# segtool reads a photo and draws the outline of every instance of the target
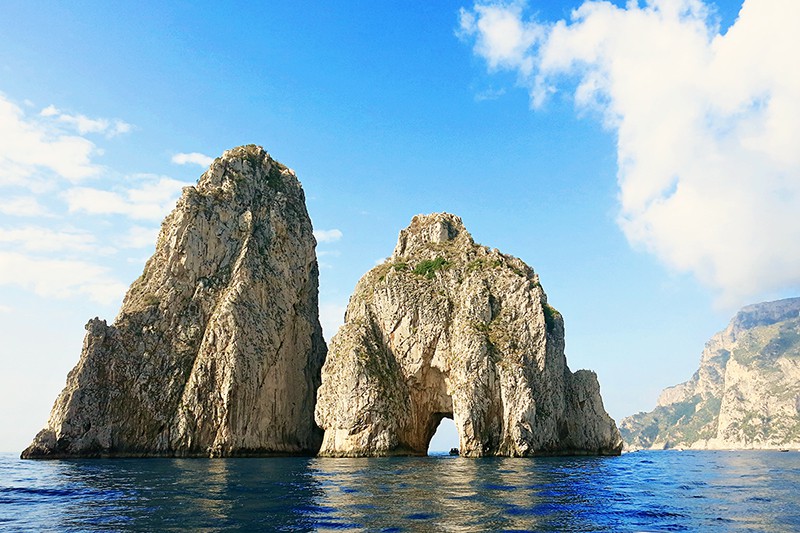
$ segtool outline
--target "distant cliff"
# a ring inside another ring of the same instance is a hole
[[[653,412],[634,414],[621,422],[620,429],[627,446],[634,448],[667,448],[684,447],[718,449],[800,448],[800,297],[748,306],[739,311],[726,328],[708,341],[702,354],[699,368],[689,381],[664,390]]]
[[[544,454],[620,454],[622,443],[617,427],[604,410],[596,374],[586,370],[571,373],[565,360],[563,317],[550,305],[534,271],[519,259],[476,244],[458,217],[445,213],[414,217],[409,227],[401,231],[392,257],[366,274],[358,283],[346,311],[345,323],[333,339],[323,371],[316,409],[317,423],[326,430],[320,454],[330,456],[370,456],[424,453],[442,417],[453,418],[458,429],[462,456],[524,456]]]
[[[306,210],[303,189],[293,172],[274,160],[260,147],[249,145],[224,152],[201,177],[196,187],[186,187],[173,212],[163,222],[156,248],[141,277],[133,283],[112,326],[99,319],[89,321],[80,360],[68,376],[66,387],[56,400],[47,425],[22,454],[27,458],[102,456],[224,456],[317,452],[323,435],[313,420],[314,399],[326,350],[318,318],[318,271],[311,223]]]

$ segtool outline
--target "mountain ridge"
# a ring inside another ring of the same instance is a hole
[[[661,394],[654,411],[638,413],[621,420],[620,429],[628,448],[769,449],[800,448],[800,297],[744,306],[731,320],[726,328],[713,336],[705,345],[698,370],[688,381],[665,389]]]

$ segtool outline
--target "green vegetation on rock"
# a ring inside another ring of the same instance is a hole
[[[550,331],[554,328],[556,320],[561,318],[561,314],[553,307],[546,303],[542,304],[547,330]]]
[[[704,400],[698,395],[683,401],[664,406],[660,406],[650,413],[640,413],[636,416],[636,427],[627,426],[623,424],[620,430],[625,441],[637,447],[649,447],[658,442],[663,443],[666,448],[672,448],[682,446],[690,446],[694,441],[711,439],[716,436],[717,421],[721,400],[717,398],[711,397]]]
[[[442,257],[438,257],[433,260],[424,260],[417,264],[417,266],[413,269],[413,273],[424,276],[428,279],[432,279],[437,271],[440,270],[448,265],[448,261]]]

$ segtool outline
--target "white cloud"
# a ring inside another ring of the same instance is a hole
[[[13,312],[13,308],[10,307],[5,305],[0,305],[0,314],[8,314]]]
[[[474,48],[475,53],[485,58],[492,69],[503,68],[519,69],[523,75],[529,75],[534,65],[532,58],[527,51],[545,36],[544,27],[538,24],[525,21],[521,18],[525,3],[519,1],[502,4],[476,4],[472,12],[460,9],[460,34],[465,37],[476,36]]]
[[[98,187],[82,187],[81,180],[98,176],[104,169],[93,162],[102,150],[84,135],[99,134],[108,138],[131,130],[131,126],[124,121],[92,118],[79,114],[64,113],[53,105],[31,115],[32,103],[26,101],[23,110],[0,93],[0,213],[7,216],[37,218],[36,224],[0,227],[0,286],[16,286],[36,293],[45,298],[77,298],[88,299],[105,305],[119,300],[127,287],[116,278],[106,255],[118,253],[115,247],[141,248],[154,243],[158,228],[141,225],[129,227],[129,223],[110,218],[89,220],[84,217],[64,216],[62,199],[70,213],[121,215],[136,219],[160,221],[174,205],[184,183],[167,177],[144,174],[115,179],[120,173],[105,171],[108,176]],[[35,193],[20,193],[21,188]]]
[[[51,117],[56,116],[59,114],[59,110],[54,106],[52,105],[43,109],[40,113],[41,116],[46,117]]]
[[[117,191],[111,191],[87,187],[74,187],[66,191],[65,196],[70,213],[81,212],[96,215],[123,215],[134,219],[159,221],[165,217],[173,207],[182,189],[189,184],[165,176],[139,175],[134,177],[143,184]]]
[[[155,245],[159,232],[159,227],[146,227],[137,225],[131,227],[125,236],[121,241],[120,245],[125,248],[130,248],[134,249],[151,247]]]
[[[92,234],[81,231],[58,231],[42,227],[26,227],[12,229],[0,228],[0,244],[11,244],[16,249],[20,249],[32,252],[51,252],[74,251],[83,252],[98,251],[96,239]]]
[[[5,199],[0,202],[0,213],[12,216],[21,217],[43,217],[50,216],[48,212],[38,201],[34,196],[18,196]]]
[[[344,316],[346,309],[345,305],[338,303],[320,303],[319,308],[320,321],[323,331],[323,335],[328,343],[336,333],[344,321]]]
[[[193,164],[205,167],[209,166],[214,160],[212,157],[196,152],[190,153],[178,153],[172,156],[172,162],[180,165]]]
[[[341,231],[337,229],[331,229],[329,230],[314,230],[313,233],[318,243],[331,243],[339,241],[343,235]]]
[[[340,257],[342,253],[338,250],[319,250],[321,251],[317,251],[317,256],[320,257]]]
[[[40,296],[51,298],[64,298],[84,296],[104,306],[120,300],[127,287],[112,277],[106,268],[85,261],[38,258],[15,252],[0,251],[0,285],[14,285],[31,289]]]
[[[118,119],[112,120],[101,118],[93,119],[81,114],[66,114],[51,104],[40,112],[41,117],[51,117],[61,123],[69,126],[76,130],[82,135],[90,133],[100,133],[109,137],[113,137],[128,132],[132,129],[131,125]]]
[[[100,168],[92,162],[92,158],[97,152],[96,146],[89,140],[79,136],[67,134],[53,125],[53,121],[46,115],[41,119],[28,118],[20,108],[0,94],[0,185],[14,185],[26,187],[37,191],[46,189],[47,185],[37,173],[44,171],[48,171],[70,181],[77,181],[97,174]]]
[[[620,215],[617,221],[631,244],[646,249],[674,270],[693,273],[700,281],[718,292],[724,304],[737,304],[760,295],[800,285],[800,147],[800,74],[791,51],[800,49],[800,35],[795,26],[800,17],[800,2],[746,0],[734,25],[721,35],[711,8],[699,0],[652,0],[643,6],[631,1],[626,7],[589,0],[573,12],[571,20],[545,24],[526,19],[520,4],[480,4],[461,14],[461,32],[475,39],[475,52],[486,59],[490,67],[515,70],[530,91],[533,107],[541,106],[558,85],[577,78],[574,94],[578,106],[601,111],[605,125],[617,135]]]
[[[497,100],[507,92],[504,88],[497,89],[490,88],[477,92],[474,96],[475,101],[477,102]]]

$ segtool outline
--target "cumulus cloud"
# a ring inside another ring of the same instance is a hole
[[[512,68],[520,70],[522,75],[530,75],[534,66],[534,59],[529,52],[530,48],[542,40],[545,35],[544,27],[535,23],[530,23],[523,20],[524,3],[519,1],[503,4],[475,4],[473,11],[460,10],[460,25],[463,36],[477,35],[474,48],[475,53],[485,58],[491,69]]]
[[[55,173],[58,177],[74,182],[97,174],[101,168],[93,163],[92,158],[97,152],[96,144],[83,137],[67,133],[56,126],[48,116],[35,118],[26,116],[22,109],[0,94],[0,186],[12,185],[25,187],[38,191],[47,189],[48,185],[37,174],[42,171]]]
[[[44,217],[49,215],[47,209],[39,203],[36,197],[30,196],[18,196],[5,199],[0,205],[0,213],[7,215],[18,217]]]
[[[173,208],[181,190],[187,183],[164,176],[150,175],[139,175],[134,178],[140,183],[130,187],[114,191],[88,187],[74,187],[66,191],[64,196],[67,202],[70,213],[81,212],[96,215],[122,215],[133,219],[159,221]]]
[[[800,1],[745,0],[735,24],[721,34],[712,6],[699,0],[651,0],[641,5],[635,1],[622,8],[608,2],[587,0],[572,13],[570,20],[540,22],[526,15],[523,3],[481,3],[461,12],[460,33],[474,42],[474,52],[486,59],[489,67],[513,70],[530,93],[533,107],[539,107],[561,86],[569,86],[579,107],[598,111],[617,138],[619,199],[620,207],[618,223],[631,244],[651,252],[672,269],[690,273],[719,293],[722,303],[737,304],[754,297],[800,285],[800,153],[800,74],[791,51],[800,49],[800,35],[795,26],[800,17]]]
[[[57,230],[41,227],[25,227],[21,228],[0,228],[0,244],[11,245],[16,249],[34,252],[50,252],[73,251],[86,252],[98,250],[96,238],[91,234],[83,231],[71,230]]]
[[[125,236],[121,239],[120,244],[123,248],[133,248],[131,249],[147,248],[152,246],[156,243],[159,231],[159,227],[148,227],[135,225],[130,228]]]
[[[193,164],[205,167],[210,166],[214,159],[211,157],[201,153],[195,152],[190,153],[178,153],[172,156],[172,163],[183,165],[188,164]]]
[[[347,306],[339,303],[328,303],[320,303],[319,308],[320,321],[325,339],[329,342],[336,333],[344,321],[344,317]]]
[[[331,243],[339,241],[342,238],[343,234],[340,230],[336,229],[331,229],[329,230],[314,230],[313,234],[316,239],[318,243]]]
[[[102,305],[117,301],[126,287],[113,276],[110,269],[91,260],[113,253],[117,250],[101,243],[93,233],[77,229],[56,229],[44,227],[28,226],[13,228],[0,228],[0,285],[16,286],[31,290],[42,297],[51,298],[85,297]]]
[[[50,117],[57,121],[74,129],[82,135],[90,133],[98,133],[103,134],[108,137],[113,137],[131,131],[131,125],[119,119],[111,120],[103,118],[90,118],[81,114],[68,114],[51,105],[42,110],[39,114],[43,117]]]
[[[158,223],[171,210],[185,183],[165,176],[148,174],[126,174],[99,166],[94,161],[103,150],[85,136],[100,135],[100,141],[130,131],[132,127],[124,121],[95,118],[65,112],[52,105],[35,113],[35,104],[26,101],[21,108],[0,94],[0,201],[0,214],[6,216],[0,229],[0,286],[20,287],[46,298],[83,298],[105,305],[119,300],[127,287],[115,277],[113,263],[120,249],[142,249],[152,246],[158,232]],[[139,221],[135,226],[120,216]]]
[[[66,298],[77,296],[84,296],[100,304],[107,305],[119,300],[126,290],[126,286],[115,279],[106,268],[88,262],[77,260],[41,258],[15,252],[0,251],[0,285],[17,285],[31,289],[37,294],[43,297]]]

